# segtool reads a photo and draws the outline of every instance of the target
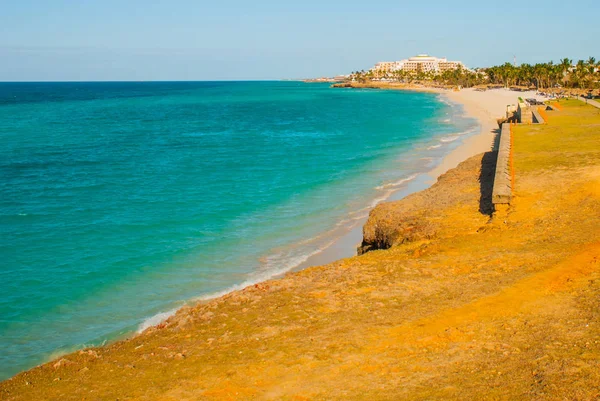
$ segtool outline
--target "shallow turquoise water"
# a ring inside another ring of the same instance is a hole
[[[439,157],[475,128],[474,121],[460,117],[461,108],[440,101],[438,95],[387,91],[332,89],[326,85],[291,82],[174,82],[166,83],[0,83],[0,380],[64,351],[109,340],[137,329],[147,318],[170,310],[195,297],[207,296],[288,270],[319,249],[328,230],[351,223],[414,174],[431,167]]]

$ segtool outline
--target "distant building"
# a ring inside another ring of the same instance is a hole
[[[419,72],[426,72],[441,73],[445,71],[461,68],[466,69],[462,62],[456,61],[449,61],[445,58],[439,58],[423,54],[421,54],[410,58],[399,61],[391,62],[379,62],[371,69],[376,72],[390,72],[402,70],[402,71],[418,73]]]
[[[398,62],[378,62],[373,69],[379,71],[392,71],[396,69],[395,67],[397,63]]]

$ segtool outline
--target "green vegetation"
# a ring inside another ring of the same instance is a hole
[[[600,149],[598,145],[598,130],[600,126],[600,110],[577,100],[567,100],[559,102],[563,111],[555,112],[548,112],[548,125],[519,125],[514,127],[515,163],[515,170],[522,173],[543,169],[560,168],[558,169],[577,168],[595,164],[600,158]],[[583,119],[585,124],[580,123]]]
[[[561,87],[583,89],[600,89],[600,63],[593,57],[589,57],[588,60],[580,60],[574,65],[571,59],[564,58],[557,64],[551,61],[547,63],[513,65],[509,63],[494,67],[476,69],[472,71],[461,68],[440,73],[418,71],[416,72],[381,70],[357,71],[351,74],[351,79],[361,82],[372,80],[384,80],[399,81],[405,83],[411,83],[415,82],[468,87],[483,85],[500,85],[504,87],[523,87],[541,89]]]
[[[571,59],[565,58],[561,60],[557,65],[552,62],[534,64],[523,64],[517,67],[507,63],[500,66],[489,67],[485,70],[490,83],[499,84],[506,86],[522,86],[535,87],[539,89],[550,88],[560,86],[571,88],[596,88],[600,87],[599,83],[600,77],[600,65],[594,57],[590,57],[587,61],[579,60],[574,67]]]
[[[364,82],[372,80],[383,80],[394,81],[411,84],[412,83],[423,83],[427,82],[442,85],[459,85],[465,87],[470,87],[484,83],[486,79],[484,71],[471,71],[460,68],[458,69],[445,71],[441,73],[427,72],[420,71],[416,72],[410,72],[401,70],[391,71],[377,71],[373,70],[365,71],[358,71],[351,74],[351,79],[360,82]]]

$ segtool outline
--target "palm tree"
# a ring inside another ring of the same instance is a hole
[[[600,62],[596,62],[596,58],[590,57],[588,61],[592,63],[593,64],[593,68],[589,68],[591,69],[591,75],[592,83],[591,87],[600,87]]]
[[[552,86],[551,81],[553,77],[555,68],[554,62],[550,60],[550,62],[544,64],[544,66],[543,70],[544,74],[543,76],[545,79],[546,87],[550,87]]]
[[[381,70],[357,71],[351,74],[351,79],[362,82],[375,78],[380,79],[389,79],[410,83],[415,80],[425,82],[467,87],[483,83],[500,84],[506,87],[516,85],[529,87],[534,86],[539,89],[550,88],[562,83],[566,87],[592,88],[600,87],[600,65],[594,57],[590,57],[585,61],[580,59],[574,67],[570,58],[562,58],[557,65],[552,61],[545,63],[538,63],[534,65],[526,64],[515,66],[508,62],[501,65],[477,70],[473,72],[459,68],[455,70],[448,70],[440,73],[432,71]]]
[[[576,83],[579,88],[583,88],[586,87],[588,70],[586,64],[584,60],[578,60],[577,65],[576,63],[574,74]]]
[[[589,57],[587,62],[588,66],[593,67],[594,67],[595,70],[596,65],[596,61],[595,57],[591,57],[591,56]]]
[[[589,86],[591,89],[594,85],[595,81],[595,75],[597,66],[596,63],[596,59],[593,57],[589,57],[587,62],[588,74],[588,78]]]
[[[552,67],[550,73],[550,78],[549,87],[553,87],[561,81],[563,77],[562,68],[560,65],[552,65]]]
[[[572,60],[567,58],[565,58],[561,60],[559,65],[562,73],[562,77],[563,83],[564,83],[566,87],[570,81],[570,70],[572,67]]]

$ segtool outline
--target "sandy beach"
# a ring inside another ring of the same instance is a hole
[[[494,144],[494,139],[499,130],[496,119],[506,117],[506,105],[517,105],[518,97],[527,98],[535,98],[539,100],[545,100],[540,96],[536,95],[536,91],[517,92],[506,89],[495,89],[484,91],[479,91],[472,89],[465,89],[458,91],[440,90],[436,92],[444,95],[451,101],[461,104],[464,108],[466,114],[478,120],[480,124],[480,133],[464,140],[462,144],[443,159],[442,163],[430,172],[431,177],[436,178],[450,169],[455,167],[464,160],[477,154],[491,150]]]
[[[466,116],[478,119],[480,126],[479,133],[466,138],[459,147],[443,158],[442,162],[432,170],[428,174],[434,179],[473,155],[488,151],[494,146],[494,140],[498,130],[497,119],[505,117],[507,105],[516,106],[519,97],[526,98],[534,98],[541,101],[546,100],[543,96],[536,95],[536,91],[514,91],[507,89],[489,89],[485,91],[480,91],[470,88],[455,91],[450,89],[443,89],[413,84],[407,84],[383,82],[373,82],[364,84],[354,83],[349,87],[409,91],[423,92],[440,94],[450,101],[461,105],[464,109]]]

